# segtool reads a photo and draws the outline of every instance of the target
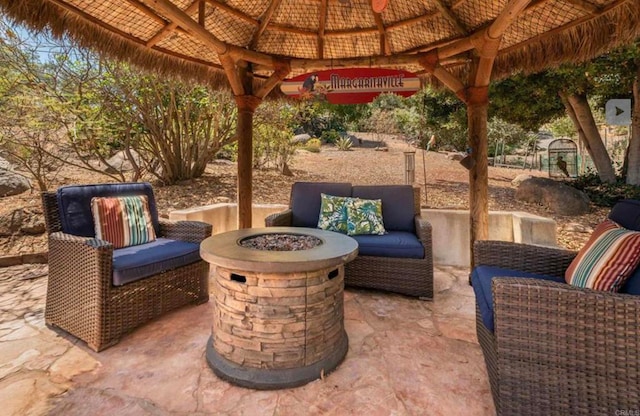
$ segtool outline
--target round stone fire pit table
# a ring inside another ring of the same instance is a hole
[[[344,358],[348,349],[348,339],[344,327],[343,296],[345,263],[355,258],[358,250],[357,241],[345,235],[317,229],[297,227],[270,227],[237,230],[215,235],[202,241],[200,251],[202,258],[215,266],[214,279],[214,304],[212,334],[207,343],[206,354],[208,363],[216,375],[237,385],[258,389],[273,389],[299,386],[321,377],[334,369]],[[254,248],[283,240],[282,246],[295,249],[284,252],[279,245],[270,249]]]

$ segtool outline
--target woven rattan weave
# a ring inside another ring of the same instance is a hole
[[[112,281],[112,266],[113,246],[107,242],[91,238],[74,236],[61,232],[60,215],[55,193],[45,192],[42,196],[46,224],[49,237],[49,272],[45,316],[46,325],[57,327],[86,342],[91,349],[99,351],[117,343],[123,335],[145,323],[169,311],[188,304],[200,304],[208,301],[208,263],[200,261],[121,286],[113,286]],[[198,222],[179,222],[173,223],[160,221],[160,236],[185,241],[198,242],[211,235],[212,225]]]
[[[581,289],[565,284],[533,279],[500,277],[493,279],[493,295],[495,332],[491,333],[485,326],[478,313],[477,334],[484,355],[497,413],[501,415],[588,415],[623,414],[618,412],[640,407],[640,297],[629,295]],[[496,241],[480,241],[475,243],[475,266],[485,265],[561,277],[576,253],[563,250]]]

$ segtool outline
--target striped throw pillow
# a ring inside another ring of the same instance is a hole
[[[147,196],[139,196],[113,197],[92,197],[91,206],[95,227],[96,238],[104,240],[113,244],[114,248],[119,248],[147,243],[156,240],[155,230],[152,223]]]
[[[565,280],[570,284],[579,287],[613,292],[617,292],[621,288],[640,262],[640,232],[628,230],[608,219],[598,225],[585,245],[579,252],[565,273]]]

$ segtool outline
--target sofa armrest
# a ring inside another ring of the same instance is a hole
[[[194,243],[199,243],[212,235],[212,225],[201,221],[171,221],[162,219],[159,223],[160,227],[160,236],[170,239]]]
[[[415,224],[416,234],[418,238],[422,243],[425,250],[425,258],[432,258],[432,226],[427,220],[423,218],[419,215],[415,215]]]
[[[282,226],[291,226],[292,222],[292,209],[287,209],[287,210],[269,215],[265,219],[265,227]]]
[[[81,237],[60,232],[56,232],[49,235],[48,245],[49,249],[48,257],[49,269],[47,301],[48,314],[64,313],[65,308],[74,308],[79,306],[73,303],[80,299],[90,305],[98,305],[112,286],[113,245],[106,241],[93,238]]]
[[[474,245],[474,266],[485,265],[517,270],[532,273],[562,277],[577,253],[562,249],[538,246],[518,243],[499,241],[476,241]]]
[[[111,243],[107,241],[91,237],[86,237],[69,234],[62,232],[54,232],[49,235],[49,239],[50,244],[52,241],[64,243],[64,242],[69,243],[69,247],[74,247],[78,245],[84,245],[98,249],[105,249],[113,251],[113,247]]]
[[[559,406],[578,402],[586,397],[591,397],[590,411],[594,414],[604,414],[614,409],[636,404],[640,394],[640,386],[637,381],[640,377],[639,353],[640,349],[640,296],[581,289],[565,284],[534,279],[494,278],[493,285],[496,347],[500,372],[499,388],[502,406],[522,406],[518,408],[500,409],[508,414],[522,414],[527,407],[548,403]],[[557,389],[559,385],[572,387]],[[551,414],[558,412],[547,409]]]

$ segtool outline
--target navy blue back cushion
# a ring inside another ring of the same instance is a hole
[[[69,234],[87,237],[95,237],[95,232],[94,223],[91,208],[91,199],[94,197],[105,197],[139,195],[145,195],[148,197],[149,207],[156,234],[160,232],[159,228],[158,215],[152,188],[149,183],[114,183],[112,184],[78,185],[66,186],[59,188],[57,192],[57,199],[60,215],[62,231]]]
[[[640,201],[634,200],[623,200],[616,203],[609,214],[609,218],[625,228],[636,231],[640,231]],[[640,295],[640,267],[638,267],[626,283],[619,292],[636,295]]]
[[[354,186],[352,190],[352,196],[364,199],[382,199],[382,211],[385,230],[415,232],[414,191],[412,185],[375,185],[373,186]]]
[[[622,200],[616,203],[609,214],[609,218],[628,230],[640,231],[640,201],[636,200],[631,200]]]
[[[295,182],[292,187],[290,206],[292,211],[292,226],[316,228],[318,224],[321,202],[321,192],[329,195],[346,197],[351,196],[351,183],[345,183],[307,182]]]

